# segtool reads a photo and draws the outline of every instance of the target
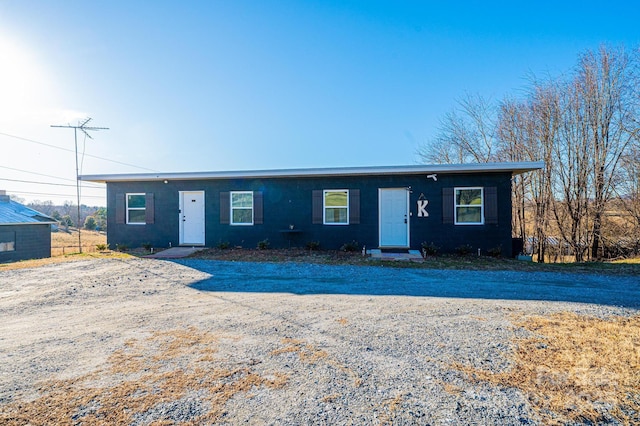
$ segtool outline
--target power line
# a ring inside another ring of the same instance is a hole
[[[75,152],[72,150],[54,145],[42,142],[27,138],[0,132],[0,136],[1,135],[36,144],[68,152]],[[132,167],[143,170],[154,172],[158,172],[158,170],[148,168],[114,160],[98,156],[87,154],[82,154],[85,156],[105,161],[127,166]],[[51,126],[54,127],[69,127],[67,126]]]
[[[43,185],[58,186],[71,187],[75,188],[77,186],[76,185],[56,183],[41,182],[35,181],[30,181],[14,179],[4,178],[0,178],[1,181],[9,181],[13,182],[26,183]],[[88,189],[104,189],[104,186],[89,186],[81,185],[83,188]]]
[[[0,166],[0,168],[22,172],[30,174],[57,179],[62,180],[74,182],[76,182],[76,181],[72,179],[59,177],[40,173],[21,169],[14,168],[6,166]]]
[[[73,198],[74,196],[73,194],[69,195],[70,194],[65,194],[45,193],[33,192],[19,191],[15,191],[7,190],[8,193],[18,194],[29,195],[43,195],[47,196],[66,197]],[[97,198],[102,199],[106,198],[104,196],[100,196],[84,195],[84,197],[91,198]]]

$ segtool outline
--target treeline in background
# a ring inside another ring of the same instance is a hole
[[[496,101],[470,94],[459,100],[455,108],[443,117],[437,137],[420,147],[417,155],[426,163],[450,163],[516,161],[545,161],[544,170],[513,177],[513,222],[514,236],[523,239],[525,250],[542,262],[572,260],[579,261],[638,256],[640,249],[640,48],[628,51],[623,47],[601,46],[580,55],[574,68],[559,76],[529,77],[525,86],[514,95]]]

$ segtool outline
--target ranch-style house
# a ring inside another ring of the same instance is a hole
[[[107,183],[107,243],[113,248],[119,245],[134,247],[149,244],[155,247],[184,246],[216,247],[222,245],[255,248],[259,242],[267,240],[272,248],[303,247],[312,242],[325,249],[338,249],[346,243],[357,242],[360,247],[396,250],[421,248],[422,243],[432,243],[443,252],[453,252],[458,246],[467,245],[482,252],[500,247],[503,256],[512,256],[512,229],[511,184],[512,176],[540,169],[542,162],[507,162],[503,163],[422,165],[241,171],[86,175],[81,180]]]

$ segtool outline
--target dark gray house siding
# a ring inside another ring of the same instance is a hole
[[[0,250],[0,263],[39,258],[51,257],[51,224],[25,224],[23,225],[0,225],[0,244],[5,244],[5,250]]]
[[[222,243],[254,249],[259,241],[268,239],[271,247],[304,247],[308,242],[317,241],[323,249],[336,249],[353,240],[371,249],[381,246],[381,191],[388,189],[404,190],[408,196],[408,243],[398,245],[419,250],[423,242],[436,244],[444,252],[452,252],[462,244],[483,251],[500,247],[504,256],[511,256],[511,179],[514,172],[509,170],[483,172],[438,172],[437,179],[427,178],[424,171],[400,174],[307,176],[223,177],[176,179],[151,179],[147,176],[139,180],[133,178],[83,177],[84,180],[106,181],[107,185],[108,225],[108,243],[113,249],[118,245],[136,247],[147,243],[159,248],[181,245],[181,228],[180,193],[187,191],[201,191],[204,196],[203,241],[198,244],[214,248]],[[325,224],[322,216],[325,212],[322,202],[325,189],[348,192],[348,213],[338,212],[347,224]],[[246,192],[246,202],[253,205],[253,225],[234,225],[229,200],[232,192]],[[482,197],[482,205],[456,205],[456,189],[474,188]],[[127,194],[138,194],[135,202],[146,203],[144,213],[127,210]],[[480,224],[456,224],[456,211],[480,217]],[[136,215],[137,224],[128,224],[128,215]],[[402,198],[402,190],[395,193]]]

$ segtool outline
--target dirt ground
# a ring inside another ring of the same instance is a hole
[[[474,379],[469,370],[501,373],[511,369],[517,340],[534,332],[520,325],[523,319],[566,312],[600,318],[638,316],[638,309],[563,301],[411,295],[386,291],[377,294],[334,292],[319,294],[281,290],[277,285],[268,291],[242,291],[242,282],[250,283],[254,275],[250,263],[236,265],[236,287],[218,291],[201,290],[217,281],[217,262],[202,260],[207,268],[176,262],[125,257],[82,260],[0,272],[0,424],[470,424],[538,424],[550,419],[564,423],[564,414],[538,411],[532,397],[512,386]],[[307,282],[314,279],[307,270],[288,267],[289,275],[276,278],[294,289],[296,280]],[[615,422],[617,418],[610,405],[596,403],[595,419]],[[343,269],[356,282],[360,276],[361,265]],[[429,271],[406,271],[409,275],[433,273]],[[313,273],[323,273],[321,265]]]

